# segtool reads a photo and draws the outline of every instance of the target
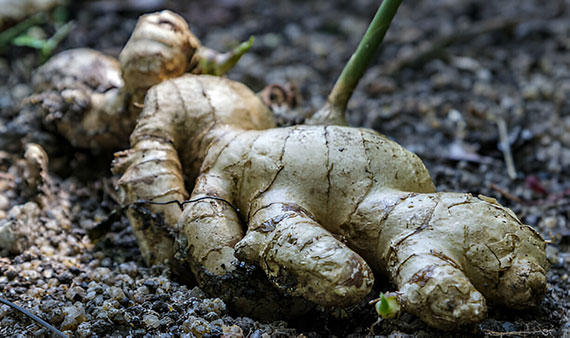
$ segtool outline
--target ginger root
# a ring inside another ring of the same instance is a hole
[[[436,327],[449,328],[483,319],[486,313],[486,300],[516,308],[535,306],[545,293],[547,263],[542,238],[530,227],[522,224],[511,211],[486,198],[480,199],[467,194],[436,193],[426,168],[416,156],[372,130],[333,126],[302,126],[256,130],[273,126],[270,115],[253,93],[239,83],[210,76],[185,75],[159,84],[148,92],[140,119],[131,137],[132,148],[117,155],[113,170],[123,175],[119,183],[123,204],[129,204],[141,200],[156,202],[183,201],[189,197],[183,182],[194,185],[189,199],[198,201],[181,206],[148,204],[142,210],[132,209],[129,215],[145,259],[152,265],[166,259],[174,264],[188,264],[201,285],[221,284],[245,261],[260,266],[274,286],[289,294],[326,306],[345,306],[357,302],[370,292],[376,274],[389,276],[398,287],[404,309]]]
[[[129,217],[143,255],[149,264],[167,261],[181,272],[188,266],[201,287],[222,297],[239,312],[250,313],[258,306],[275,312],[278,302],[268,301],[258,289],[253,297],[236,281],[247,276],[243,271],[248,264],[261,268],[272,285],[286,294],[326,306],[345,306],[358,302],[371,291],[375,275],[388,277],[396,284],[403,309],[418,316],[430,325],[446,330],[485,318],[487,301],[519,309],[536,306],[545,294],[547,265],[544,240],[531,227],[522,224],[512,212],[486,197],[476,198],[468,194],[436,192],[426,168],[417,156],[372,130],[337,126],[301,126],[274,128],[273,117],[255,94],[240,83],[212,76],[187,74],[161,83],[148,90],[142,112],[131,138],[131,149],[116,154],[113,171],[122,175],[118,185],[122,203],[131,206]],[[252,277],[248,282],[256,287],[264,284]]]
[[[75,147],[89,149],[96,152],[121,149],[127,145],[129,134],[133,129],[146,93],[150,87],[167,79],[180,76],[186,72],[201,74],[208,74],[215,71],[218,76],[231,68],[248,49],[251,44],[227,53],[219,53],[202,45],[189,29],[188,25],[182,17],[168,10],[144,15],[139,20],[131,37],[121,52],[118,60],[91,49],[74,49],[63,52],[53,57],[34,74],[32,81],[36,94],[31,97],[29,101],[40,106],[44,122],[66,138]]]
[[[372,130],[333,125],[299,126],[275,129],[274,117],[257,96],[243,84],[210,75],[179,74],[183,71],[201,73],[191,70],[198,42],[188,45],[162,42],[164,36],[178,36],[192,42],[188,26],[177,20],[150,20],[136,27],[148,27],[148,34],[159,43],[149,43],[151,49],[167,46],[177,51],[137,59],[142,50],[132,53],[132,63],[121,58],[121,65],[138,64],[139,71],[155,79],[147,83],[123,68],[126,87],[137,106],[148,86],[143,108],[130,139],[131,148],[116,154],[112,170],[122,176],[118,183],[121,202],[129,208],[128,215],[143,256],[149,265],[167,261],[180,275],[192,275],[206,291],[223,298],[237,311],[265,318],[307,311],[307,302],[330,306],[346,306],[360,301],[371,291],[375,276],[389,278],[398,288],[398,298],[403,310],[415,314],[430,325],[446,330],[485,318],[487,301],[519,309],[536,306],[545,294],[547,264],[544,239],[530,227],[521,223],[512,211],[485,197],[477,198],[467,194],[436,192],[427,170],[417,156]],[[136,31],[126,49],[143,40]],[[164,61],[164,55],[181,60],[176,66]],[[160,33],[165,27],[172,31]]]

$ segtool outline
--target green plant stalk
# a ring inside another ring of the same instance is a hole
[[[45,44],[41,49],[42,63],[47,61],[57,47],[69,34],[74,26],[74,22],[70,21],[57,29],[53,36],[46,40]]]
[[[252,35],[247,41],[243,42],[227,53],[220,54],[211,49],[206,47],[202,47],[199,52],[200,56],[198,67],[200,74],[208,74],[218,76],[223,75],[235,66],[235,65],[244,54],[250,49],[254,42],[254,38]]]
[[[332,124],[347,124],[344,117],[347,104],[359,81],[374,56],[376,51],[383,40],[388,29],[402,0],[384,0],[379,7],[373,19],[355,51],[345,66],[328,97],[327,104],[318,112],[314,116],[309,123],[314,124]]]
[[[351,96],[359,81],[373,57],[384,37],[402,0],[384,0],[378,10],[375,16],[358,46],[356,51],[351,57],[342,72],[334,86],[329,96],[329,100],[334,108],[344,111]]]
[[[57,29],[53,36],[48,39],[40,39],[26,34],[18,36],[12,40],[12,44],[19,46],[24,46],[40,50],[41,59],[41,63],[47,61],[57,47],[67,36],[71,31],[73,27],[73,22],[68,22]]]
[[[8,46],[14,39],[29,29],[30,27],[42,24],[46,22],[46,15],[43,13],[38,13],[33,15],[27,19],[12,27],[0,33],[0,50],[2,50]]]
[[[239,60],[252,46],[254,42],[254,38],[252,35],[247,41],[243,42],[231,51],[222,55],[223,56],[221,62],[220,62],[218,71],[219,75],[223,75],[228,71],[235,66],[235,65]]]

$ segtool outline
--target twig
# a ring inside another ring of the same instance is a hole
[[[491,189],[495,190],[501,194],[505,197],[520,204],[527,204],[527,203],[518,197],[512,194],[500,187],[492,183],[491,182],[490,187]]]
[[[0,302],[9,306],[29,317],[49,330],[57,336],[65,338],[67,338],[67,336],[62,332],[57,329],[37,316],[25,309],[7,300],[0,297]]]
[[[521,331],[501,332],[489,330],[483,330],[483,331],[486,335],[497,336],[501,337],[502,336],[534,336],[538,335],[545,336],[549,336],[551,335],[556,331],[552,329],[542,329],[544,330],[526,331]]]
[[[516,173],[508,136],[507,126],[505,121],[502,117],[498,117],[496,122],[497,122],[498,129],[499,133],[501,146],[506,166],[507,166],[507,172],[510,179],[512,180],[516,179],[517,174]]]

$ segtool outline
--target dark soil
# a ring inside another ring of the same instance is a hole
[[[379,53],[349,104],[350,124],[377,129],[423,158],[438,189],[488,195],[514,210],[525,223],[533,225],[549,242],[548,253],[552,266],[548,276],[547,296],[538,308],[520,312],[490,306],[489,317],[480,324],[458,329],[453,336],[570,336],[570,289],[568,277],[570,254],[570,1],[514,1],[408,0],[403,3]],[[112,156],[73,149],[66,142],[46,129],[34,118],[34,108],[22,101],[31,94],[30,73],[41,64],[36,50],[12,46],[0,56],[0,225],[10,220],[34,229],[28,245],[19,252],[3,252],[0,258],[0,296],[25,307],[68,334],[80,336],[184,334],[262,337],[268,335],[342,336],[371,334],[432,336],[451,335],[430,328],[409,315],[375,325],[374,309],[365,302],[348,310],[319,311],[290,322],[260,323],[229,311],[219,299],[209,298],[198,289],[173,278],[165,267],[145,267],[125,217],[118,216],[106,230],[95,226],[117,208],[109,166]],[[258,90],[271,83],[295,82],[303,99],[296,111],[303,116],[319,108],[378,6],[376,1],[257,1],[218,0],[183,2],[169,1],[76,1],[67,9],[76,26],[58,50],[87,46],[117,56],[141,13],[166,8],[182,13],[204,45],[224,51],[253,35],[257,38],[253,47],[227,76]],[[52,197],[40,202],[27,191],[21,175],[26,165],[21,160],[25,143],[32,141],[41,144],[49,154]],[[47,330],[4,304],[0,308],[0,336],[27,335],[47,335]],[[33,210],[14,211],[13,207],[32,201],[43,207],[38,218],[29,218]],[[515,174],[510,178],[505,153],[510,148]]]

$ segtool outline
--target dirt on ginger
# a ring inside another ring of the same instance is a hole
[[[513,212],[489,198],[460,193],[436,192],[427,170],[419,158],[373,130],[332,125],[298,126],[276,129],[273,115],[257,96],[243,84],[211,75],[178,74],[183,67],[174,67],[173,76],[154,76],[160,81],[146,92],[143,108],[130,139],[131,148],[116,155],[112,171],[122,175],[119,184],[120,200],[128,208],[128,215],[142,253],[148,265],[167,261],[178,274],[194,277],[204,290],[225,300],[235,311],[259,317],[293,315],[306,311],[308,303],[341,307],[359,302],[371,292],[375,278],[389,278],[398,288],[398,298],[403,310],[416,315],[433,327],[448,329],[482,320],[486,314],[488,302],[519,309],[536,306],[545,295],[547,263],[544,240],[529,226],[522,224]],[[155,74],[172,70],[159,60],[148,58],[138,72]],[[192,36],[186,25],[176,24],[176,36]],[[185,48],[185,60],[193,60],[195,48]],[[142,97],[142,90],[136,89],[130,95]],[[131,75],[123,71],[127,85]]]

